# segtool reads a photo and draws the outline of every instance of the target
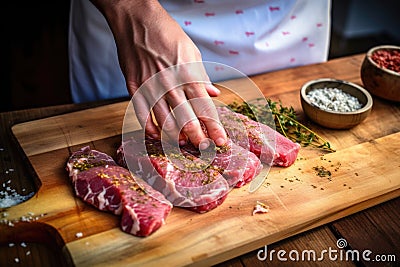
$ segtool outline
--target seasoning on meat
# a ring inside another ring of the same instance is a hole
[[[140,177],[155,189],[163,194],[173,205],[189,209],[201,213],[206,212],[220,205],[226,197],[230,189],[229,185],[216,167],[211,166],[188,152],[183,150],[179,150],[173,153],[174,149],[167,144],[162,144],[161,140],[149,138],[142,142],[140,132],[132,134],[132,138],[123,142],[117,152],[117,159],[118,163],[129,168],[136,175]],[[167,154],[163,151],[169,151]]]
[[[76,195],[86,202],[96,207],[101,210],[108,211],[121,216],[121,220],[120,224],[123,231],[137,236],[147,236],[151,234],[161,227],[165,222],[166,218],[172,209],[172,205],[162,194],[143,182],[139,182],[139,178],[135,177],[126,169],[116,164],[111,157],[104,153],[85,147],[72,154],[67,163],[67,167]]]
[[[232,111],[225,107],[218,107],[217,109],[221,122],[234,143],[250,151],[260,158],[261,162],[270,165],[274,165],[284,167],[288,167],[294,163],[300,149],[300,145],[293,142],[268,126],[253,120],[246,116]]]
[[[209,165],[217,169],[228,182],[229,186],[238,188],[243,186],[253,180],[254,177],[259,174],[262,168],[261,162],[255,154],[234,143],[230,138],[228,141],[223,147],[215,147],[215,156]],[[196,157],[200,157],[200,151],[190,143],[189,143],[181,147],[182,150],[188,152]]]

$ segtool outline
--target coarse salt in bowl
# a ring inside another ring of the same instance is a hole
[[[369,114],[371,110],[373,102],[371,95],[362,87],[350,82],[328,78],[324,78],[307,82],[302,87],[300,92],[302,108],[304,112],[311,120],[320,125],[328,128],[337,129],[349,129],[362,122]]]

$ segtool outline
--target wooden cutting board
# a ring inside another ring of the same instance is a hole
[[[65,163],[71,152],[89,144],[93,148],[114,155],[120,141],[122,122],[128,102],[119,103],[15,125],[12,130],[17,140],[28,157],[42,184],[36,195],[29,200],[8,210],[10,220],[30,213],[43,215],[38,221],[55,228],[64,241],[66,249],[76,266],[136,266],[159,266],[208,265],[217,263],[348,215],[400,195],[400,112],[398,107],[389,108],[389,104],[377,100],[371,114],[364,123],[348,131],[328,130],[312,125],[313,129],[328,139],[337,150],[335,153],[324,154],[313,148],[302,148],[295,164],[287,168],[274,167],[262,187],[254,193],[249,193],[248,186],[232,190],[224,203],[217,208],[205,214],[199,214],[178,208],[174,208],[163,227],[149,237],[139,238],[120,231],[118,217],[95,209],[75,197],[65,169]],[[286,105],[292,105],[302,115],[297,91],[281,94],[278,98]],[[270,207],[270,213],[251,215],[258,200]],[[316,175],[313,167],[322,166],[333,173],[330,179]]]

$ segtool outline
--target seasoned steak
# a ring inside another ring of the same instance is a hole
[[[84,171],[89,169],[93,167],[100,166],[117,165],[117,164],[112,157],[102,152],[95,150],[91,150],[90,146],[86,146],[74,152],[73,152],[69,159],[68,159],[66,168],[69,173],[69,175],[73,183],[75,180],[77,175],[80,171]]]
[[[228,182],[231,187],[241,187],[253,180],[254,177],[259,174],[262,167],[262,165],[258,157],[253,153],[232,142],[229,138],[228,141],[224,146],[219,147],[215,147],[215,153],[210,153],[212,158],[208,161],[211,161],[210,165],[218,170]],[[200,151],[190,143],[189,143],[181,147],[181,150],[191,154],[197,157],[207,158],[206,153]]]
[[[300,148],[299,144],[293,142],[268,126],[250,119],[246,116],[232,111],[225,107],[218,107],[217,110],[221,121],[228,134],[235,143],[244,148],[249,150],[259,157],[263,163],[285,167],[292,165],[296,159]]]
[[[108,170],[112,165],[108,165],[106,166],[101,166],[93,167],[84,171],[78,172],[75,176],[73,187],[76,195],[83,200],[88,203],[94,206],[100,210],[107,211],[111,212],[117,215],[120,215],[122,211],[122,199],[121,193],[119,189],[116,185],[116,181],[109,179],[104,179],[105,177],[101,175],[103,170]]]
[[[129,169],[144,180],[155,189],[162,193],[173,205],[190,209],[199,212],[205,212],[216,207],[222,203],[230,189],[226,180],[222,177],[217,168],[207,165],[201,160],[186,152],[180,153],[179,148],[177,153],[171,153],[167,156],[164,151],[172,151],[174,150],[165,143],[164,150],[160,140],[148,138],[143,143],[138,136],[123,143],[117,152],[118,163],[129,167]]]
[[[172,204],[160,193],[142,181],[139,183],[138,178],[133,176],[128,170],[116,164],[111,157],[101,152],[85,147],[80,150],[72,154],[67,164],[67,169],[71,177],[75,192],[78,197],[101,210],[111,212],[117,215],[122,215],[120,226],[123,231],[138,236],[148,236],[161,227],[172,208]]]

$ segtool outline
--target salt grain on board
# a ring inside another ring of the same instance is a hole
[[[3,182],[2,184],[2,188],[0,188],[0,208],[8,208],[12,206],[16,205],[25,201],[32,197],[34,194],[34,192],[29,193],[31,194],[25,195],[21,195],[14,189],[10,186],[11,182],[10,178],[7,182]],[[4,171],[4,174],[8,175],[15,171],[15,169],[13,168],[8,168],[7,170],[1,170],[2,173]],[[0,152],[6,150],[2,147],[0,147]],[[25,192],[25,188],[23,188],[22,191]]]
[[[7,219],[8,214],[5,212],[3,212],[1,217],[0,220],[0,224],[2,224],[6,225],[10,227],[13,227],[15,223],[22,222],[31,222],[36,221],[45,216],[46,214],[43,213],[39,215],[36,216],[35,217],[33,212],[28,212],[28,214],[27,215],[23,215],[17,219],[13,219],[11,220]]]
[[[30,198],[34,195],[34,192],[29,193],[31,194],[25,195],[21,195],[14,189],[10,186],[11,182],[10,178],[7,182],[3,182],[2,185],[2,190],[0,187],[0,208],[7,208],[23,202]],[[9,171],[14,171],[14,169],[9,169]],[[5,172],[8,173],[8,171]]]

